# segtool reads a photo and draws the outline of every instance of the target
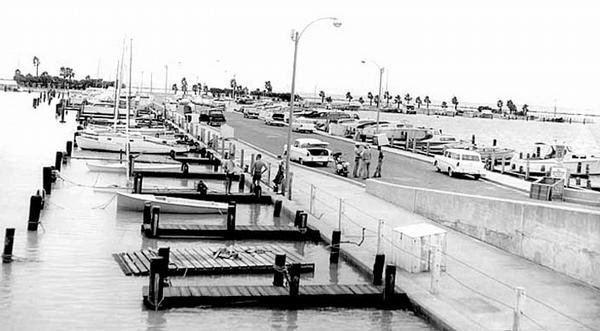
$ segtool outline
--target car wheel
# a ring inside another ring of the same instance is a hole
[[[439,167],[437,162],[435,162],[434,165],[436,172],[440,172],[441,170]]]
[[[448,168],[448,176],[450,177],[454,177],[454,174],[451,168]]]
[[[305,164],[303,160],[303,159],[300,158],[299,161],[300,164],[303,165]]]
[[[473,176],[475,180],[479,180],[480,179],[480,175],[475,175]]]

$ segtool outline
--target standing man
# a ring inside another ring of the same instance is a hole
[[[252,179],[253,188],[260,186],[261,179],[264,172],[267,171],[267,167],[264,161],[262,161],[262,157],[261,154],[257,154],[255,161],[253,164],[251,169]]]
[[[367,145],[362,153],[363,170],[362,174],[364,175],[363,179],[365,179],[369,178],[371,158],[371,155],[370,146]]]
[[[223,165],[223,169],[225,173],[225,192],[228,196],[231,192],[231,188],[234,174],[235,164],[232,159],[232,158],[231,154],[227,154],[226,159]]]
[[[276,194],[279,190],[279,188],[283,181],[284,177],[285,168],[285,164],[283,160],[280,160],[278,166],[277,174],[276,175],[274,180],[273,181],[274,185],[273,189]],[[278,156],[279,160],[280,159],[282,157]]]
[[[361,174],[359,172],[360,168],[361,152],[359,143],[357,143],[355,144],[354,153],[354,162],[353,177],[355,178]]]
[[[381,176],[381,169],[384,156],[382,151],[381,146],[378,146],[378,152],[377,165],[375,171],[373,175],[374,178],[380,178]]]

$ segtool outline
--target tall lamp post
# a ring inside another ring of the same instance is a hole
[[[382,84],[382,77],[384,72],[384,68],[373,61],[368,61],[371,63],[375,65],[379,70],[379,90],[377,104],[376,126],[376,133],[379,133],[380,106],[381,102]],[[365,60],[361,60],[361,64],[362,62],[364,64],[368,62]]]
[[[291,38],[294,43],[294,53],[292,77],[290,100],[290,106],[288,120],[288,134],[287,138],[286,161],[285,176],[286,188],[288,191],[288,196],[291,197],[290,176],[290,155],[292,134],[293,112],[295,101],[295,86],[296,70],[297,58],[298,44],[300,39],[307,28],[318,21],[327,20],[333,21],[333,27],[339,28],[342,24],[336,17],[323,17],[312,21],[305,26],[300,32],[292,30]]]

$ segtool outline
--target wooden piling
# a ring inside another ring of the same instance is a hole
[[[241,149],[240,158],[240,168],[243,169],[244,169],[244,158],[245,150],[243,149]]]
[[[476,143],[476,138],[474,134],[472,136],[471,142],[474,146]]]
[[[289,284],[289,292],[290,296],[298,296],[299,292],[300,279],[301,265],[296,263],[290,265],[289,270],[289,275],[290,279]]]
[[[385,255],[383,254],[376,254],[373,269],[373,285],[381,285],[382,283],[383,269],[385,261]]]
[[[30,199],[29,215],[28,222],[28,231],[37,231],[38,226],[39,222],[42,204],[42,197],[39,195],[32,195]]]
[[[157,237],[158,235],[159,224],[160,214],[160,206],[152,206],[151,211],[152,216],[151,227],[151,232],[153,237]]]
[[[150,260],[150,270],[149,285],[148,300],[152,306],[158,309],[163,298],[163,286],[164,282],[162,278],[162,271],[165,260],[161,257],[152,257]]]
[[[286,254],[276,254],[275,258],[274,269],[274,274],[273,285],[276,286],[282,287],[284,284],[284,274],[285,270]]]
[[[297,210],[295,215],[294,222],[294,226],[299,227],[301,221],[300,221],[302,213],[305,211],[301,210]]]
[[[276,217],[280,217],[282,206],[282,200],[276,200],[274,204],[274,209],[273,216]]]
[[[298,228],[302,230],[308,229],[307,228],[307,223],[308,215],[306,212],[302,212],[302,213],[300,216],[300,218]]]
[[[43,175],[43,188],[46,193],[46,194],[50,195],[51,193],[52,173],[52,167],[43,167],[42,173]]]
[[[234,201],[230,201],[228,205],[227,216],[227,232],[231,235],[235,234],[236,216],[236,202]]]
[[[8,263],[12,262],[12,256],[14,240],[15,229],[13,228],[6,228],[5,232],[4,247],[4,248],[2,256],[2,262],[4,263]]]
[[[384,304],[390,304],[394,301],[395,288],[396,266],[391,264],[388,264],[385,269],[385,281],[383,295],[383,300]]]
[[[339,257],[340,246],[341,236],[341,231],[337,230],[334,230],[332,234],[331,250],[330,255],[330,263],[338,263]]]
[[[158,253],[157,255],[162,258],[163,258],[164,266],[162,269],[163,273],[162,272],[163,279],[166,279],[168,271],[168,267],[170,262],[170,247],[161,247],[158,249]]]
[[[57,151],[55,157],[55,168],[57,171],[61,171],[62,161],[63,157],[63,153],[59,151]]]
[[[67,157],[71,157],[72,155],[73,142],[71,141],[67,141],[66,144],[66,155]]]
[[[497,144],[497,139],[493,139],[492,145],[494,148]]]
[[[144,201],[143,218],[143,224],[151,224],[152,219],[152,215],[151,212],[152,206],[151,202],[147,201],[145,203]]]

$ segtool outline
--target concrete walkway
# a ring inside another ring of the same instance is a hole
[[[431,320],[433,324],[444,329],[457,330],[511,330],[513,325],[513,310],[516,300],[516,287],[525,287],[527,297],[521,322],[521,330],[600,330],[600,291],[573,279],[447,228],[446,271],[442,273],[439,294],[430,294],[430,273],[409,273],[399,269],[396,280],[398,289],[406,292],[419,312]],[[391,241],[393,228],[423,222],[437,224],[423,217],[409,212],[366,193],[363,186],[336,176],[315,172],[304,167],[293,165],[293,201],[284,199],[284,211],[294,213],[296,209],[311,210],[309,224],[319,229],[326,238],[330,239],[332,231],[338,228],[340,199],[343,210],[341,218],[342,230],[342,241],[360,242],[362,228],[366,228],[366,235],[361,245],[346,243],[342,245],[343,254],[365,270],[371,270],[376,250],[378,220],[383,219],[385,223],[383,234],[384,249],[388,264],[393,250],[399,250]],[[245,164],[249,163],[251,153],[261,153],[272,165],[276,164],[277,159],[261,150],[243,142],[235,141],[238,160],[242,148],[245,152]],[[311,186],[314,196],[311,204]]]

